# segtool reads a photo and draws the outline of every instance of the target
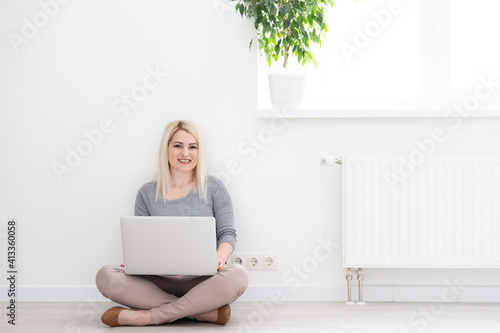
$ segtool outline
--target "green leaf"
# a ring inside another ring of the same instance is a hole
[[[270,13],[271,16],[275,16],[277,12],[277,9],[272,3],[270,7],[271,8]]]
[[[317,16],[319,24],[322,25],[323,21],[323,17],[321,13],[318,13]]]
[[[263,34],[265,34],[272,29],[271,28],[271,27],[269,23],[267,21],[264,26]]]
[[[283,28],[284,30],[288,29],[290,25],[291,19],[287,19],[283,24]]]

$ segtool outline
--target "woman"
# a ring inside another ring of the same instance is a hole
[[[206,175],[203,141],[196,126],[188,121],[175,121],[168,124],[164,131],[160,147],[158,171],[155,180],[142,186],[137,195],[135,206],[135,215],[167,216],[214,216],[216,220],[217,248],[217,274],[213,276],[176,276],[126,275],[122,266],[106,265],[99,270],[96,277],[96,283],[99,290],[103,295],[113,301],[134,308],[115,307],[108,309],[102,316],[102,321],[110,326],[134,325],[132,326],[155,325],[171,322],[185,317],[197,320],[223,324],[228,322],[230,315],[230,304],[242,295],[248,284],[248,273],[241,265],[225,265],[236,244],[236,235],[233,225],[233,213],[231,200],[227,191],[222,182],[216,178]]]

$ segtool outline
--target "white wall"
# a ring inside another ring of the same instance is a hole
[[[288,271],[314,254],[318,237],[330,236],[335,243],[341,243],[340,168],[319,166],[319,158],[324,154],[365,153],[408,153],[417,148],[414,141],[428,137],[432,130],[443,123],[440,119],[291,119],[286,123],[276,123],[282,130],[254,157],[237,149],[269,126],[271,119],[256,119],[256,54],[248,52],[248,43],[253,34],[252,22],[242,19],[222,1],[74,1],[51,8],[55,13],[37,33],[23,26],[35,16],[43,24],[42,8],[36,0],[0,2],[0,115],[0,181],[1,261],[6,261],[6,219],[14,217],[19,221],[19,287],[93,286],[95,273],[102,264],[122,262],[118,217],[132,214],[137,189],[152,178],[156,166],[159,141],[165,124],[174,119],[191,119],[202,127],[209,145],[209,168],[212,175],[223,171],[232,159],[241,165],[241,173],[230,178],[228,187],[233,199],[239,240],[237,251],[245,253],[278,253],[280,270],[251,272],[251,288],[260,299],[268,297],[262,286],[274,286],[290,290],[297,281]],[[447,280],[462,286],[500,286],[500,270],[418,270],[374,269],[365,271],[367,285],[415,285],[407,299],[418,298],[423,286],[445,286]],[[468,119],[437,148],[436,153],[500,153],[498,127],[500,119]],[[341,251],[337,250],[313,272],[300,280],[300,285],[323,290],[339,290],[330,299],[344,298],[345,271],[341,263]],[[103,119],[108,119],[113,129],[71,173],[64,173],[60,182],[52,166],[53,162],[65,163],[68,147],[75,149],[85,138],[81,131],[97,128]],[[124,108],[121,97],[141,85],[149,69],[157,68],[169,74],[124,118],[124,110],[114,114],[112,105]],[[14,34],[22,35],[33,34],[15,48],[10,40]],[[500,301],[499,292],[493,298]]]

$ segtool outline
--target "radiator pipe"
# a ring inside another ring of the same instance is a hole
[[[350,268],[348,268],[346,274],[347,286],[348,302],[347,300],[346,304],[354,304],[354,302],[352,302],[351,290],[352,272]]]
[[[364,274],[362,269],[360,268],[357,273],[358,284],[359,292],[359,299],[357,303],[358,305],[362,305],[367,304],[363,301],[362,292],[362,282],[364,278]]]

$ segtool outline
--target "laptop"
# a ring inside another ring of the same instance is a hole
[[[141,275],[213,275],[217,273],[215,217],[184,216],[180,217],[164,216],[127,216],[121,218],[121,227],[124,267],[126,274]]]

